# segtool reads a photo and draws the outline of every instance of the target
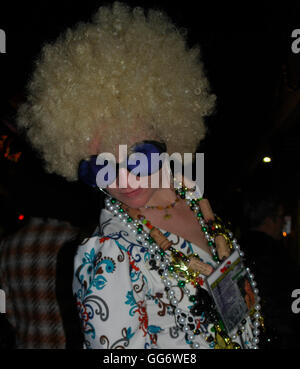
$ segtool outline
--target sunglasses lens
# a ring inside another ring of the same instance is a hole
[[[116,177],[116,169],[113,163],[111,163],[106,159],[102,165],[96,164],[97,156],[93,154],[89,160],[82,160],[79,165],[79,169],[78,174],[80,180],[86,184],[93,187],[97,186],[101,188],[105,188],[112,183],[113,183]]]
[[[130,173],[138,177],[143,176],[148,176],[148,170],[149,172],[148,166],[148,159],[147,157],[144,153],[138,152],[134,153],[132,153],[128,159],[127,164],[127,168]],[[149,163],[150,166],[152,164],[150,163]]]
[[[96,164],[96,156],[91,156],[89,160],[82,160],[79,165],[78,174],[79,179],[86,184],[93,187],[96,187],[96,176],[99,169],[99,168]]]
[[[166,151],[165,145],[157,142],[151,141],[145,141],[137,144],[133,147],[134,153],[130,155],[130,159],[128,159],[128,170],[133,174],[137,176],[148,176],[158,171],[162,167],[162,163],[159,159],[160,154]]]
[[[166,151],[166,145],[163,143],[155,141],[142,141],[144,142],[136,143],[133,147],[133,151],[136,152],[141,152],[146,154],[149,153],[162,153]]]
[[[117,170],[116,168],[116,164],[107,161],[101,170],[98,171],[96,180],[98,188],[105,188],[112,184],[115,181],[116,177]]]
[[[143,142],[135,144],[132,148],[133,153],[127,158],[127,170],[136,176],[149,176],[161,169],[163,160],[159,160],[159,155],[166,152],[166,145],[162,143],[154,141],[143,141]],[[118,171],[118,164],[102,157],[102,164],[96,164],[98,155],[92,155],[89,160],[82,160],[79,165],[78,174],[80,180],[89,186],[96,187],[105,188],[115,181]]]

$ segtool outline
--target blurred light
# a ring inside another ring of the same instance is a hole
[[[21,213],[18,217],[19,220],[24,220],[24,215],[22,214]]]
[[[282,232],[283,237],[287,237],[287,232]]]
[[[263,162],[266,163],[267,163],[271,162],[271,158],[267,156],[263,158]]]

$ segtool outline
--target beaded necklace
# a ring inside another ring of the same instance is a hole
[[[160,275],[174,313],[177,327],[184,332],[186,341],[194,349],[201,347],[196,337],[200,335],[213,348],[235,349],[241,346],[235,340],[244,333],[247,320],[245,319],[240,323],[235,333],[229,336],[226,331],[209,293],[202,287],[203,281],[201,275],[207,276],[214,270],[211,266],[200,261],[197,254],[187,256],[173,247],[171,242],[155,227],[146,219],[140,215],[137,209],[131,209],[115,199],[107,197],[105,207],[126,224],[128,228],[147,249],[150,255],[149,264],[152,270],[156,270]],[[240,256],[244,255],[232,233],[221,220],[213,214],[207,199],[187,197],[187,192],[191,190],[181,184],[175,191],[176,195],[185,200],[187,204],[195,214],[211,249],[213,260],[219,265],[224,258],[228,257],[233,250],[237,250]],[[247,267],[248,273],[255,296],[255,305],[251,317],[253,328],[253,337],[247,337],[250,347],[256,349],[259,342],[259,326],[263,324],[260,308],[258,292],[253,275]],[[175,295],[175,291],[169,276],[177,280],[177,285],[189,299],[193,305],[190,311],[180,309],[178,300]],[[205,317],[206,322],[213,325],[214,336],[210,333],[203,333],[197,326],[196,318],[200,316]],[[195,287],[197,293],[193,294],[187,285],[190,283]],[[148,228],[149,232],[144,231],[144,226]],[[168,255],[167,250],[172,254]]]
[[[162,206],[144,206],[143,208],[148,209],[165,210],[164,219],[169,219],[173,216],[172,215],[168,213],[168,209],[174,208],[177,203],[179,200],[179,198],[177,197],[174,202],[164,207]]]

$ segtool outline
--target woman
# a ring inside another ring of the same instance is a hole
[[[160,182],[155,188],[148,186],[155,175],[165,173],[167,160],[162,166],[148,165],[146,169],[131,163],[126,156],[119,155],[120,144],[127,145],[133,155],[142,154],[149,159],[152,154],[192,153],[205,134],[204,117],[212,113],[215,98],[209,91],[209,86],[200,61],[198,48],[188,49],[184,35],[160,11],[149,11],[146,17],[140,7],[132,10],[117,2],[111,7],[101,7],[90,24],[79,24],[76,29],[68,31],[52,45],[45,46],[29,87],[28,102],[20,108],[18,123],[27,129],[27,134],[34,147],[42,153],[48,171],[57,173],[70,180],[80,179],[95,187],[100,187],[108,195],[101,215],[100,224],[92,236],[79,246],[75,261],[74,290],[85,336],[85,348],[218,348],[257,347],[258,340],[259,312],[252,318],[246,316],[232,332],[226,332],[204,280],[234,249],[240,250],[234,238],[215,218],[206,200],[198,200],[201,195],[197,187],[186,188],[187,177],[179,183],[175,181],[165,188]],[[117,159],[119,170],[110,166],[113,162],[98,160],[101,153],[107,153]],[[144,182],[132,187],[134,179]],[[102,169],[107,175],[98,176]]]

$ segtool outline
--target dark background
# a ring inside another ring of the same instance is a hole
[[[299,173],[300,153],[299,113],[300,109],[300,54],[293,54],[291,50],[292,39],[291,34],[294,29],[300,29],[300,4],[265,4],[255,5],[251,2],[222,6],[217,2],[187,1],[176,3],[169,1],[129,1],[128,4],[165,10],[177,25],[188,29],[188,40],[190,45],[197,43],[202,47],[202,57],[213,92],[217,95],[217,109],[214,115],[207,120],[208,133],[206,138],[199,146],[199,152],[205,152],[205,193],[218,213],[231,220],[233,227],[238,229],[241,213],[241,200],[248,189],[263,187],[276,190],[284,198],[287,213],[292,215],[293,229],[290,239],[290,252],[300,260],[298,225],[300,221]],[[99,6],[110,2],[96,1],[77,2],[62,0],[58,2],[48,0],[41,2],[2,2],[0,12],[0,28],[6,32],[6,54],[0,54],[1,97],[0,112],[0,135],[6,135],[10,138],[0,150],[0,164],[1,216],[2,232],[10,231],[20,223],[18,216],[41,215],[67,219],[79,224],[87,215],[98,216],[98,200],[94,192],[77,183],[68,183],[54,175],[44,174],[40,161],[29,148],[23,138],[16,132],[14,119],[18,103],[22,101],[25,85],[43,43],[54,40],[67,27],[71,27],[79,21],[88,21]],[[11,153],[22,152],[20,159],[16,162],[4,156],[8,145]],[[264,155],[272,156],[272,162],[268,164],[261,163]]]

